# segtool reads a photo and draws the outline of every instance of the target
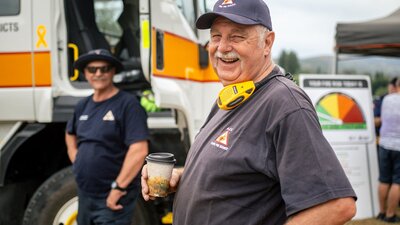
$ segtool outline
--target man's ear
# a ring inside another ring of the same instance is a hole
[[[265,41],[264,55],[267,56],[270,54],[275,38],[275,33],[273,31],[269,31],[266,35],[264,42]]]

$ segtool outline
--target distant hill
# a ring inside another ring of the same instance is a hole
[[[361,74],[374,75],[378,72],[382,72],[386,76],[394,77],[395,76],[400,76],[400,59],[383,57],[357,57],[341,56],[341,60],[339,62],[339,69],[338,73],[347,74]],[[319,56],[310,58],[300,59],[302,73],[313,73],[324,74],[333,72],[333,66],[334,60],[333,56]]]

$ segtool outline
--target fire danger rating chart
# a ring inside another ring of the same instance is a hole
[[[378,182],[379,170],[377,157],[372,95],[370,77],[366,75],[334,74],[299,74],[299,85],[307,94],[316,110],[319,121],[323,130],[323,135],[332,147],[352,186],[358,197],[356,219],[371,218],[379,212],[379,203],[374,187],[378,187]]]
[[[354,130],[367,129],[366,121],[361,108],[354,99],[347,95],[339,92],[330,93],[320,98],[316,105],[316,110],[323,130]]]

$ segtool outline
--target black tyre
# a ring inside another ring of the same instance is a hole
[[[70,166],[58,172],[52,176],[40,186],[31,199],[28,205],[23,218],[23,225],[76,225],[76,219],[78,203],[76,183]],[[159,224],[157,214],[156,214],[152,204],[144,202],[143,198],[139,198],[137,205],[135,208],[134,219],[131,225],[152,225]]]

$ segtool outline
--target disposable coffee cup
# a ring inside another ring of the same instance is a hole
[[[147,184],[149,188],[149,195],[155,197],[165,197],[168,195],[169,183],[172,173],[172,171],[176,161],[173,154],[169,153],[152,153],[146,157],[148,177]]]

